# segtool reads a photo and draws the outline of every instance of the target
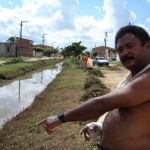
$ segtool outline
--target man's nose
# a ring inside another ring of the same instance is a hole
[[[121,55],[124,56],[128,55],[130,52],[128,48],[124,48],[122,51]]]

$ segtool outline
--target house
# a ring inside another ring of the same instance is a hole
[[[17,56],[17,52],[16,45],[15,43],[1,42],[0,43],[0,56],[8,56],[13,57]]]
[[[17,37],[15,39],[17,52],[17,56],[33,56],[33,51],[32,47],[33,45],[33,41],[31,40],[21,38]]]
[[[33,54],[33,56],[46,56],[50,57],[50,55],[48,53],[44,52],[36,52],[34,49]],[[38,45],[34,45],[34,47],[39,47],[44,49],[47,48],[51,48],[51,46],[49,46],[41,44],[36,44]]]
[[[113,48],[103,46],[99,46],[99,47],[92,48],[92,52],[97,51],[98,52],[98,56],[101,57],[103,57],[109,61],[114,60],[116,60],[117,54],[116,50]]]

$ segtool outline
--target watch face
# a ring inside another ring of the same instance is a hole
[[[63,114],[63,112],[58,112],[58,116],[62,116]]]
[[[64,118],[64,113],[62,112],[58,112],[58,116],[59,120],[62,120],[60,121],[64,123],[65,122],[66,122]]]

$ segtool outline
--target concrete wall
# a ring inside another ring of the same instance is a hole
[[[16,45],[11,43],[0,43],[0,56],[11,56],[12,57],[16,56]]]
[[[33,56],[37,57],[35,56],[39,57],[42,57],[43,56],[43,52],[36,52],[34,49],[33,52]]]

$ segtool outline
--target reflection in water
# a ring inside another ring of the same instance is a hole
[[[61,71],[62,67],[62,62],[61,64],[57,64],[55,69],[53,70],[44,70],[41,72],[36,73],[32,74],[32,78],[30,78],[22,80],[15,81],[9,84],[2,87],[0,87],[0,127],[1,127],[5,120],[12,118],[12,117],[17,115],[18,113],[22,111],[30,105],[33,101],[36,95],[37,95],[45,89],[45,88],[56,76]]]

